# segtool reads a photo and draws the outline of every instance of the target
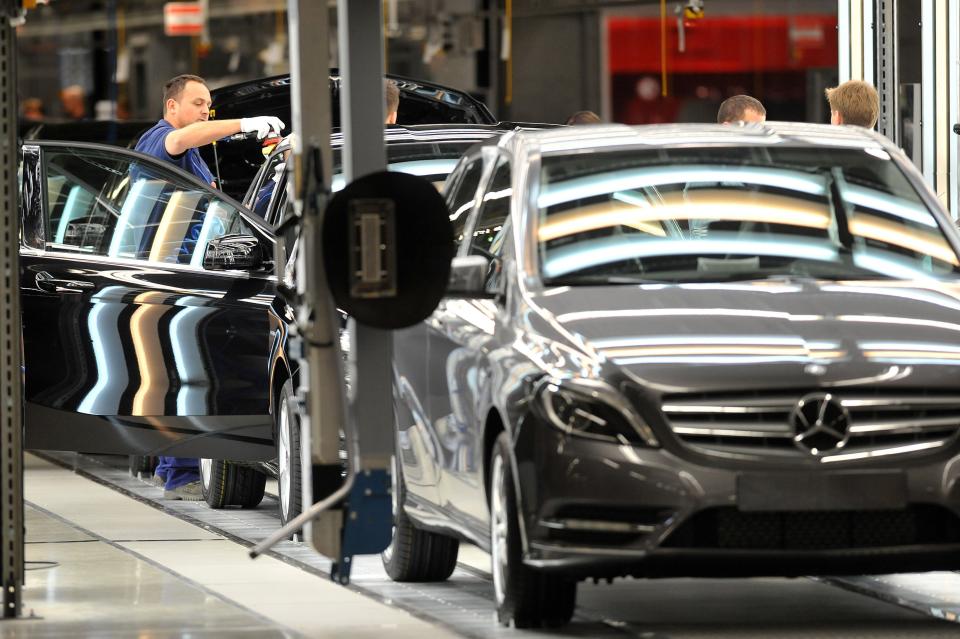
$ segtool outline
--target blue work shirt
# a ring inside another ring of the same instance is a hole
[[[143,134],[135,146],[135,150],[167,161],[195,175],[207,184],[215,184],[213,175],[196,148],[187,149],[184,153],[174,156],[169,154],[165,147],[165,139],[169,133],[176,129],[165,119],[161,119],[151,128]]]

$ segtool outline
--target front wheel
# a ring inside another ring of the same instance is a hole
[[[491,458],[490,517],[491,560],[498,619],[503,625],[512,625],[517,628],[558,627],[569,622],[574,612],[577,582],[560,576],[542,572],[525,565],[522,560],[522,544],[520,535],[516,496],[510,460],[510,449],[508,436],[505,432],[500,434],[494,446]]]
[[[455,538],[416,528],[404,510],[405,488],[402,472],[394,455],[391,466],[392,486],[391,494],[394,518],[393,536],[390,544],[381,554],[382,563],[390,578],[399,582],[431,582],[444,581],[450,577],[455,569],[459,548],[459,541]]]
[[[199,462],[202,494],[204,499],[211,508],[218,509],[228,506],[239,506],[243,508],[254,508],[259,505],[264,496],[266,476],[254,468],[238,465],[225,460],[202,458]]]

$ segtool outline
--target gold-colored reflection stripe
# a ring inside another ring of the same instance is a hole
[[[643,226],[667,220],[679,220],[702,219],[723,221],[766,222],[815,229],[828,229],[830,222],[830,215],[825,205],[777,196],[765,196],[746,201],[739,197],[717,194],[717,198],[699,198],[694,202],[667,203],[644,208],[620,202],[605,202],[550,215],[538,230],[539,241],[544,242],[571,235],[618,226],[623,226],[644,230]],[[665,235],[662,227],[657,235]]]
[[[930,233],[920,233],[901,224],[892,223],[874,216],[858,213],[849,222],[850,231],[854,235],[888,243],[955,265],[960,265],[956,254],[941,236]]]
[[[149,258],[152,261],[168,262],[168,258],[176,258],[184,239],[188,232],[195,213],[197,204],[203,194],[199,192],[187,192],[178,190],[172,194],[166,206],[152,243]]]
[[[169,383],[158,330],[159,321],[168,308],[161,303],[167,295],[155,291],[141,294],[135,298],[134,303],[139,306],[132,316],[130,321],[132,342],[134,347],[140,378],[140,385],[133,401],[132,416],[163,415],[165,397],[169,389]]]

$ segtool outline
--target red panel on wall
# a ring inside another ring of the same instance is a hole
[[[837,40],[837,20],[835,15],[799,15],[783,16],[711,17],[685,22],[686,52],[678,51],[678,30],[676,18],[667,19],[667,73],[748,73],[762,71],[785,71],[816,67],[829,67],[838,65]],[[659,73],[661,69],[661,26],[659,18],[640,18],[616,17],[607,20],[608,35],[609,69],[611,73]]]

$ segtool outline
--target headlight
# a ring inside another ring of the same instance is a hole
[[[636,413],[621,394],[603,381],[580,379],[562,381],[546,377],[535,386],[533,406],[548,424],[570,435],[624,444],[650,446],[659,446],[658,441],[650,428]]]

